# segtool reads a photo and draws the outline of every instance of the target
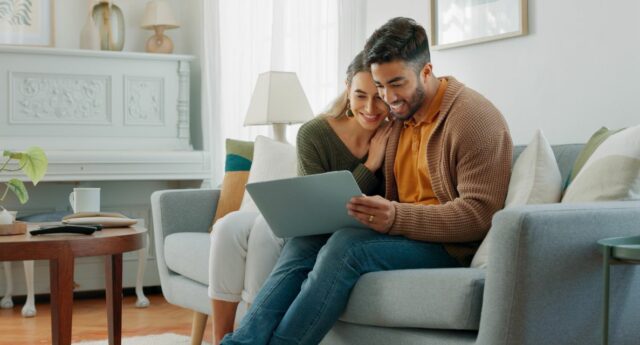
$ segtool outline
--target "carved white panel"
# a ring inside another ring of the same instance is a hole
[[[125,102],[125,125],[144,125],[146,126],[153,125],[159,126],[164,125],[164,80],[161,78],[125,76],[125,94],[124,98]]]
[[[110,76],[76,75],[66,74],[10,72],[10,124],[99,124],[107,125],[111,123],[111,81]]]

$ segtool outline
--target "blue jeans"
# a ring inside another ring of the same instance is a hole
[[[458,262],[446,252],[441,244],[414,241],[400,236],[392,236],[375,232],[371,230],[349,228],[340,230],[330,235],[309,236],[290,239],[285,245],[274,269],[258,294],[253,304],[238,329],[224,337],[221,343],[225,345],[238,344],[274,344],[318,344],[338,319],[346,305],[351,291],[360,277],[366,273],[387,270],[460,266]]]

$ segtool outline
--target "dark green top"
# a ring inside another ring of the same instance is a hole
[[[367,156],[360,158],[354,156],[331,127],[328,122],[325,116],[319,116],[307,122],[301,126],[297,136],[298,175],[309,175],[333,171],[346,170],[351,171],[361,190],[364,194],[371,195],[380,193],[382,180],[381,169],[374,174],[363,164],[367,161]]]

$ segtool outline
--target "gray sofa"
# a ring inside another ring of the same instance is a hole
[[[332,345],[418,344],[422,345],[467,344],[490,345],[601,344],[602,272],[602,258],[596,241],[607,237],[636,235],[640,234],[640,201],[578,204],[557,204],[525,206],[502,211],[495,215],[489,237],[491,245],[488,268],[425,269],[379,272],[363,275],[354,289],[345,312],[321,344]],[[208,307],[205,276],[191,278],[161,266],[166,236],[179,232],[205,233],[215,208],[218,192],[209,190],[158,191],[153,205],[156,248],[163,291],[170,302],[177,301],[175,288],[188,287],[192,302],[180,301],[185,305]],[[615,266],[612,275],[610,340],[615,345],[640,344],[640,275],[636,266]],[[565,179],[582,145],[560,145],[553,148]],[[190,255],[193,269],[207,265],[206,254]],[[515,149],[514,158],[524,149],[519,147]]]

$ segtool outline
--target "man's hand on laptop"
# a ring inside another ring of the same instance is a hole
[[[395,219],[395,208],[390,201],[380,196],[362,196],[358,197],[353,197],[347,205],[348,214],[356,219],[363,224],[380,233],[388,233]]]

